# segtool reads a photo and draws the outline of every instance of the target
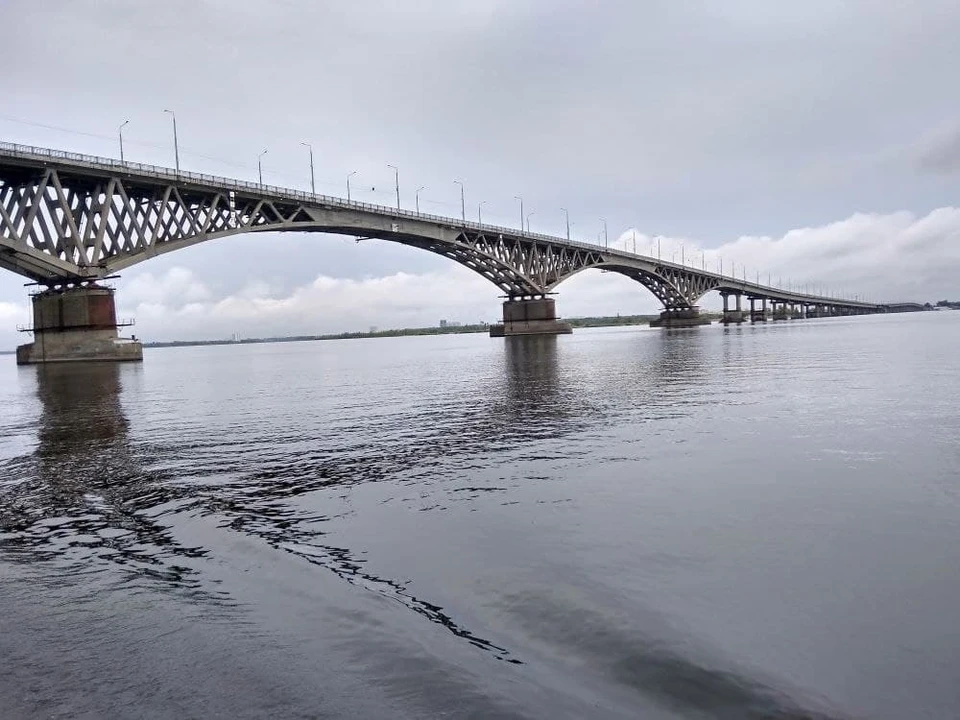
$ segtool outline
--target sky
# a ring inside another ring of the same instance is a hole
[[[866,0],[773,3],[768,0],[641,0],[586,3],[557,0],[419,0],[415,3],[302,0],[166,0],[160,4],[110,0],[0,0],[2,96],[0,139],[117,158],[119,125],[123,122],[126,159],[173,166],[171,109],[176,111],[182,168],[254,181],[261,150],[265,183],[309,189],[308,142],[313,146],[318,193],[343,194],[349,172],[355,199],[391,204],[397,165],[402,205],[412,207],[418,186],[423,211],[459,216],[459,180],[463,180],[469,217],[482,200],[484,222],[518,226],[520,195],[533,230],[563,235],[567,207],[575,238],[596,242],[605,218],[612,244],[649,252],[658,238],[663,255],[758,278],[884,301],[960,300],[960,96],[955,87],[960,63],[960,4],[953,0],[888,3]],[[212,241],[129,267],[115,283],[119,315],[136,318],[136,335],[147,340],[254,337],[498,320],[500,293],[491,283],[449,260],[397,244],[324,235],[278,233],[238,236]],[[557,311],[565,317],[656,312],[658,302],[641,285],[613,273],[587,271],[558,286]],[[0,350],[24,341],[15,326],[30,324],[27,279],[0,272]]]

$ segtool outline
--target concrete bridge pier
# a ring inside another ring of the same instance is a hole
[[[751,322],[765,322],[767,319],[767,302],[766,298],[750,297],[750,303],[751,307],[750,312],[750,316]],[[755,304],[757,300],[761,300],[761,305],[760,309],[756,309]]]
[[[784,301],[775,301],[773,301],[772,321],[782,321],[790,319],[790,317],[787,305]]]
[[[142,361],[142,344],[133,338],[127,339],[118,337],[118,327],[123,326],[117,322],[113,289],[93,284],[78,287],[49,289],[35,294],[32,299],[34,342],[17,347],[16,358],[19,365],[83,361]]]
[[[734,323],[738,324],[744,322],[745,318],[741,303],[742,293],[734,293],[736,300],[736,309],[729,309],[729,297],[730,293],[722,291],[721,295],[723,299],[723,312],[721,321],[724,325]]]
[[[677,328],[683,328],[694,327],[702,325],[709,325],[711,322],[709,318],[701,316],[697,306],[683,308],[667,308],[660,313],[659,319],[651,320],[649,324],[652,327]]]
[[[503,323],[490,325],[490,337],[497,337],[524,335],[547,335],[568,334],[572,333],[572,326],[568,323],[558,319],[556,313],[555,302],[553,298],[539,297],[541,298],[511,298],[503,303]]]

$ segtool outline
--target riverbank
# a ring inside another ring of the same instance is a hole
[[[370,332],[350,332],[329,334],[255,338],[197,340],[144,342],[143,347],[150,348],[179,347],[292,342],[396,337],[407,336],[459,334],[489,332],[489,323],[476,324],[378,330]],[[636,325],[644,325],[659,315],[618,315],[611,316],[572,318],[565,319],[575,328],[600,327]]]

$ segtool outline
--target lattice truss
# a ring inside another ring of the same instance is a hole
[[[318,223],[305,205],[288,200],[241,196],[222,190],[200,186],[166,184],[132,178],[91,176],[50,169],[0,177],[0,264],[46,283],[107,275],[114,266],[150,256],[166,243],[184,244],[235,233],[274,230],[317,231],[366,234],[420,247],[454,260],[489,279],[511,298],[544,296],[565,279],[588,267],[603,267],[630,276],[645,286],[668,308],[688,307],[716,284],[712,278],[694,272],[659,266],[653,271],[618,265],[600,251],[568,246],[540,239],[461,229],[453,239],[440,239],[444,234],[417,235],[406,230],[389,232],[366,229],[362,218],[325,225]],[[11,251],[23,257],[12,262],[2,254]]]
[[[95,276],[108,270],[112,260],[146,252],[164,243],[204,236],[209,237],[311,220],[299,204],[254,199],[234,199],[224,192],[173,186],[144,185],[118,178],[61,177],[55,168],[48,170],[18,182],[0,177],[0,239],[17,249],[42,254],[60,261],[48,269],[53,276],[64,276],[63,264],[71,265],[78,277]]]
[[[585,268],[599,264],[602,260],[600,253],[573,247],[568,247],[539,240],[520,237],[504,237],[500,234],[462,231],[453,243],[438,241],[413,243],[449,258],[477,272],[491,281],[512,298],[542,296],[563,279]]]
[[[676,268],[657,264],[652,270],[626,265],[619,265],[614,261],[604,265],[605,269],[625,275],[639,282],[658,298],[666,309],[681,309],[694,307],[702,296],[718,286],[715,278],[695,271]]]

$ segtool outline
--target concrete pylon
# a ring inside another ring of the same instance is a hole
[[[16,359],[19,365],[81,361],[142,361],[142,344],[134,339],[119,338],[113,289],[93,284],[65,289],[49,289],[35,294],[32,299],[34,342],[17,347]]]
[[[712,322],[709,318],[701,316],[697,306],[686,308],[676,308],[672,309],[668,308],[661,312],[659,319],[650,320],[649,327],[681,328],[694,327],[702,325],[708,325]]]
[[[536,335],[541,334],[552,335],[572,333],[572,326],[568,323],[558,319],[556,314],[555,299],[543,297],[531,299],[511,299],[503,302],[503,323],[490,326],[490,337],[499,337],[521,335]]]

